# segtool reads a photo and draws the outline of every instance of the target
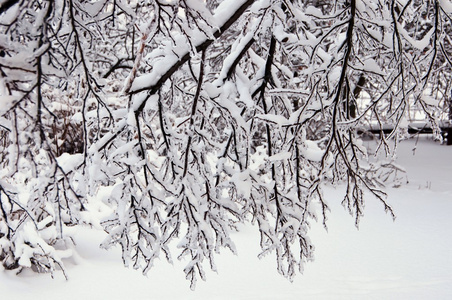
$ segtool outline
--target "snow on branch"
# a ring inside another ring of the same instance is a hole
[[[410,124],[427,124],[437,139],[444,137],[451,114],[451,84],[452,16],[448,1],[389,1],[385,6],[372,1],[188,0],[173,1],[79,0],[1,1],[0,8],[0,260],[5,269],[19,271],[26,269],[54,274],[60,269],[66,277],[65,260],[77,251],[75,233],[81,225],[106,232],[102,248],[121,247],[123,263],[145,273],[152,271],[155,260],[163,257],[171,264],[176,257],[184,263],[183,271],[192,288],[207,277],[207,268],[217,272],[216,257],[224,249],[236,253],[234,235],[247,225],[260,237],[258,256],[274,255],[276,270],[290,280],[314,257],[314,246],[309,237],[311,223],[319,221],[328,226],[329,200],[323,190],[344,185],[343,206],[352,215],[357,226],[364,215],[366,201],[378,201],[391,217],[395,217],[385,190],[385,184],[401,185],[400,174],[405,171],[393,162],[399,140],[411,137]]]

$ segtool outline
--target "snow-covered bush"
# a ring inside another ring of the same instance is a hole
[[[163,256],[170,262],[177,246],[177,258],[188,260],[184,271],[193,288],[198,277],[205,278],[204,265],[216,270],[214,256],[223,248],[236,252],[230,233],[238,229],[237,223],[252,222],[260,236],[261,256],[275,252],[278,272],[291,279],[313,256],[313,247],[308,236],[311,221],[321,219],[326,225],[328,204],[322,193],[324,184],[345,183],[347,187],[343,203],[358,223],[363,213],[365,193],[373,194],[393,216],[392,208],[386,203],[381,181],[400,168],[391,164],[391,151],[386,140],[399,137],[399,129],[405,128],[413,111],[426,118],[439,137],[438,119],[444,118],[451,73],[450,34],[451,4],[446,1],[367,1],[235,0],[213,1],[189,0],[169,1],[83,0],[13,0],[0,3],[0,61],[1,95],[0,120],[1,174],[0,258],[6,268],[31,267],[38,271],[63,268],[63,260],[73,249],[68,228],[91,223],[86,199],[95,199],[102,186],[111,192],[104,200],[114,212],[101,222],[108,235],[102,247],[122,246],[124,263],[146,272],[151,269],[154,259]],[[357,132],[370,124],[383,128],[389,124],[393,129],[389,136],[382,135],[376,152],[388,154],[387,162],[373,163]]]

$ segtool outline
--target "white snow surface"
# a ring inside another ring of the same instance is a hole
[[[182,271],[185,263],[176,261],[174,265],[170,265],[163,260],[158,261],[146,277],[139,272],[122,266],[119,248],[107,251],[98,247],[104,237],[103,231],[92,229],[79,229],[75,235],[79,257],[65,262],[69,279],[65,280],[61,272],[57,272],[53,280],[49,274],[38,274],[28,271],[16,276],[14,271],[0,270],[0,299],[66,299],[279,299],[452,299],[452,238],[452,180],[452,148],[421,137],[416,146],[415,140],[403,141],[399,146],[397,163],[405,167],[407,183],[398,189],[388,187],[389,201],[397,215],[396,221],[384,213],[382,204],[368,195],[365,215],[357,231],[353,220],[340,204],[343,187],[325,189],[325,195],[331,207],[328,223],[328,233],[320,223],[313,224],[309,235],[316,247],[316,261],[307,264],[303,275],[298,275],[292,283],[280,276],[276,270],[275,257],[271,255],[259,260],[259,242],[256,228],[249,225],[243,227],[241,232],[233,235],[238,251],[238,257],[224,250],[216,259],[218,274],[209,271],[206,282],[198,282],[196,290],[191,291]]]

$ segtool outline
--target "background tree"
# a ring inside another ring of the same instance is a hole
[[[198,276],[205,279],[204,264],[215,270],[214,254],[224,247],[236,252],[230,233],[239,229],[236,224],[252,222],[259,231],[262,255],[275,252],[278,272],[291,279],[313,256],[313,247],[308,236],[310,223],[319,213],[326,227],[328,204],[322,193],[323,185],[343,183],[347,186],[343,204],[355,218],[357,226],[363,213],[365,192],[373,194],[390,214],[394,215],[385,198],[382,180],[398,170],[391,163],[389,139],[399,139],[413,115],[425,117],[439,137],[438,121],[445,117],[451,80],[450,37],[452,4],[447,1],[300,1],[264,0],[186,1],[65,0],[51,1],[3,1],[1,7],[0,71],[2,82],[0,119],[2,168],[0,179],[0,258],[7,269],[31,267],[39,271],[63,268],[62,260],[72,247],[69,227],[97,223],[89,215],[90,206],[100,191],[110,191],[105,200],[114,212],[101,223],[108,235],[102,247],[121,245],[124,263],[147,272],[161,255],[172,261],[172,243],[178,247],[178,258],[188,258],[184,272],[194,288]],[[388,135],[381,135],[377,151],[387,154],[388,162],[372,162],[372,154],[363,146],[358,129],[375,125],[382,129],[388,123],[395,129]]]

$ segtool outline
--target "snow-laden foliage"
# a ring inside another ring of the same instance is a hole
[[[451,76],[451,30],[452,4],[448,1],[370,1],[233,0],[215,1],[187,0],[170,1],[96,0],[7,0],[0,3],[0,158],[0,259],[6,269],[30,267],[43,272],[64,268],[62,259],[72,254],[71,227],[83,225],[97,226],[88,209],[100,190],[110,192],[103,198],[114,213],[100,222],[108,236],[102,247],[122,246],[123,262],[147,273],[156,258],[165,257],[171,263],[174,254],[187,262],[184,271],[193,288],[198,277],[205,278],[204,266],[216,269],[214,257],[223,247],[236,252],[231,235],[243,221],[253,223],[260,236],[261,255],[275,254],[278,272],[290,279],[313,257],[313,247],[308,236],[310,223],[319,216],[326,226],[328,204],[322,193],[324,184],[345,183],[347,187],[343,203],[358,223],[363,214],[365,193],[373,194],[393,216],[382,189],[384,181],[400,169],[391,163],[391,152],[386,140],[403,137],[412,118],[425,118],[439,137],[439,122],[447,117]],[[361,135],[368,128],[387,128],[394,128],[387,136],[381,134],[377,152],[388,157],[376,160],[362,142]]]

